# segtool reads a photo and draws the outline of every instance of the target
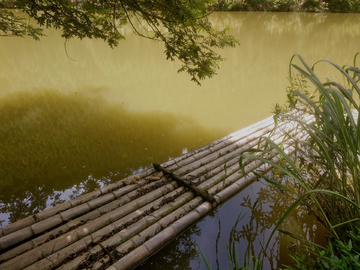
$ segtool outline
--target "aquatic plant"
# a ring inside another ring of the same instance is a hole
[[[350,240],[347,242],[339,240],[329,241],[325,250],[319,248],[315,245],[306,246],[312,256],[309,257],[308,254],[301,251],[298,251],[295,256],[290,256],[294,259],[295,263],[294,267],[286,266],[285,270],[290,270],[297,269],[301,270],[312,269],[359,269],[360,267],[360,262],[359,258],[360,252],[360,228],[357,229],[357,234],[352,233],[348,233]]]
[[[291,59],[289,70],[291,79],[293,83],[288,92],[288,100],[289,104],[285,107],[276,106],[276,121],[290,121],[297,124],[299,132],[305,134],[304,139],[292,138],[295,151],[294,155],[287,155],[284,148],[276,144],[268,137],[261,138],[267,143],[267,148],[254,150],[257,155],[251,152],[241,154],[239,161],[241,167],[244,158],[262,161],[273,166],[278,177],[271,178],[258,172],[253,172],[287,193],[293,194],[294,201],[277,223],[271,235],[272,236],[279,227],[294,209],[301,205],[311,213],[317,216],[328,229],[330,234],[336,239],[346,242],[348,238],[346,232],[357,233],[360,217],[360,131],[358,118],[360,89],[358,84],[360,80],[360,69],[356,68],[356,53],[353,66],[346,66],[342,67],[329,61],[319,61],[311,69],[299,54]],[[345,85],[328,80],[323,84],[313,70],[321,63],[328,63],[344,76]],[[309,93],[306,81],[311,82],[316,88],[313,94]],[[307,115],[313,116],[313,123],[303,119]],[[300,60],[302,67],[293,63],[296,57]],[[270,160],[263,155],[272,156],[276,161]],[[294,76],[293,69],[300,75]],[[269,246],[270,239],[264,250]],[[276,150],[275,153],[269,150]]]

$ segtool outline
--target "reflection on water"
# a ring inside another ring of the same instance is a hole
[[[169,243],[165,248],[156,253],[146,261],[147,262],[135,268],[136,270],[147,269],[151,270],[160,269],[165,269],[170,270],[174,269],[183,270],[189,270],[193,269],[191,263],[192,262],[197,262],[197,254],[194,248],[194,237],[199,237],[202,235],[201,230],[198,226],[194,225],[181,234],[181,236],[176,238]]]
[[[201,221],[196,223],[164,248],[136,268],[136,270],[175,269],[206,269],[205,265],[194,246],[195,242],[199,245],[208,262],[212,264],[212,269],[229,269],[228,255],[226,246],[228,242],[232,263],[238,258],[240,265],[244,260],[248,263],[252,256],[258,256],[265,246],[276,223],[292,202],[286,195],[275,188],[260,182],[256,182],[234,197]],[[280,233],[276,233],[270,243],[261,269],[277,269],[283,265],[292,265],[292,259],[287,255],[292,254],[300,247],[305,243]],[[321,224],[305,210],[299,208],[297,212],[288,217],[280,228],[300,237],[304,237],[319,244],[324,244],[324,230]]]
[[[84,89],[65,94],[57,90],[43,90],[16,92],[2,97],[0,111],[0,153],[0,180],[0,189],[11,192],[1,192],[0,197],[2,204],[1,211],[11,213],[10,221],[14,221],[20,216],[26,216],[36,211],[44,210],[49,200],[55,203],[61,202],[59,193],[53,191],[63,191],[70,188],[74,191],[67,195],[84,193],[95,189],[102,185],[135,173],[140,169],[145,169],[152,161],[163,162],[167,160],[170,155],[181,155],[181,150],[177,149],[178,144],[191,149],[200,145],[193,145],[192,137],[202,134],[200,138],[206,138],[206,134],[210,132],[194,122],[190,116],[184,116],[182,124],[177,123],[176,117],[171,114],[164,115],[157,113],[129,112],[126,108],[109,103],[102,96],[106,89],[96,88],[94,89]]]

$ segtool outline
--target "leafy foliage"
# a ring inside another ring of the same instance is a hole
[[[296,69],[302,75],[297,78],[301,81],[305,78],[316,86],[316,95],[311,95],[302,84],[298,85],[299,89],[288,94],[289,106],[283,111],[277,108],[279,121],[289,121],[298,124],[298,133],[307,134],[301,138],[292,138],[297,154],[293,157],[288,156],[281,147],[277,146],[270,138],[264,138],[267,142],[269,147],[275,149],[274,157],[280,154],[280,162],[269,161],[265,158],[246,154],[246,157],[261,160],[272,165],[299,187],[295,192],[299,197],[290,208],[294,208],[303,201],[308,200],[308,204],[320,214],[332,231],[336,234],[335,229],[344,225],[352,227],[351,223],[359,220],[360,199],[359,195],[360,181],[359,175],[360,165],[359,159],[360,147],[359,120],[354,114],[358,114],[359,108],[356,100],[360,97],[359,80],[360,70],[352,65],[344,69],[333,63],[324,60],[343,74],[348,83],[345,87],[335,82],[329,81],[322,83],[313,71],[299,55],[298,57],[305,68],[291,63],[291,67]],[[283,184],[266,179],[270,182],[282,187],[285,191],[289,189]],[[307,121],[306,115],[314,115],[315,122]],[[263,153],[270,154],[269,150]]]
[[[15,16],[14,13],[8,10],[0,10],[0,36],[15,36],[19,37],[30,36],[39,41],[39,37],[42,36],[42,32],[40,28],[37,28],[32,26],[28,23],[26,19],[19,17]]]
[[[257,155],[250,153],[241,154],[239,162],[241,167],[244,158],[261,161],[270,164],[277,171],[278,177],[270,178],[258,172],[254,172],[270,183],[293,195],[294,201],[279,220],[272,233],[270,238],[290,214],[301,204],[306,206],[308,210],[319,218],[337,240],[336,244],[342,252],[346,250],[351,251],[351,242],[346,242],[348,238],[345,233],[349,231],[353,235],[358,232],[360,217],[360,148],[359,108],[360,90],[359,86],[360,76],[360,69],[356,67],[357,53],[354,59],[354,65],[341,67],[328,61],[319,61],[312,68],[297,54],[302,66],[292,63],[296,56],[293,57],[290,63],[290,77],[293,82],[288,91],[288,106],[284,108],[276,106],[277,121],[288,121],[296,126],[296,134],[288,134],[288,145],[292,145],[295,150],[294,154],[290,155],[284,150],[285,143],[280,146],[268,137],[263,138],[267,144],[267,148],[263,149],[253,150]],[[322,83],[314,71],[315,66],[321,62],[329,64],[343,75],[346,82],[344,86],[336,82],[328,80]],[[350,261],[336,257],[328,250],[330,260],[323,260],[322,265],[328,269],[351,269],[331,267],[331,262],[352,263],[358,263],[357,252]],[[315,85],[315,92],[311,95],[308,89],[307,81]],[[292,73],[293,68],[299,73],[295,77]],[[326,254],[322,251],[318,251],[321,256]],[[314,121],[309,121],[309,117],[313,117]],[[270,239],[264,250],[268,247]],[[348,245],[348,249],[343,245]]]
[[[112,1],[100,0],[71,0],[47,1],[17,0],[16,7],[24,11],[42,27],[53,27],[61,30],[64,39],[79,38],[86,38],[101,39],[108,43],[110,47],[116,47],[120,41],[126,38],[118,30],[125,25],[129,24],[137,35],[158,41],[163,42],[167,59],[172,60],[178,59],[183,63],[179,71],[187,71],[191,76],[193,81],[198,82],[207,77],[211,77],[216,74],[216,70],[224,59],[213,50],[217,48],[233,47],[238,43],[233,36],[227,35],[228,27],[217,30],[213,29],[208,18],[209,13],[206,8],[208,1],[192,0],[183,1],[161,0],[145,0],[141,1],[129,0],[116,0]],[[22,36],[29,35],[37,39],[41,34],[40,28],[35,28],[26,23],[24,19],[7,10],[0,10],[0,35],[15,36]],[[140,22],[140,28],[135,27],[134,21]]]
[[[342,269],[346,270],[355,269],[360,269],[360,232],[358,229],[357,233],[350,233],[348,242],[336,239],[333,239],[333,241],[329,241],[325,250],[321,249],[314,245],[306,246],[308,252],[298,251],[295,256],[292,256],[295,262],[295,266],[286,268],[283,270],[291,270],[298,269],[296,270],[317,269],[321,270],[332,269]]]

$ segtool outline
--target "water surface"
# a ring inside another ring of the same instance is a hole
[[[215,27],[231,26],[233,35],[242,43],[238,48],[219,51],[227,59],[215,78],[203,81],[201,87],[190,81],[190,76],[177,73],[180,63],[165,61],[164,45],[135,36],[129,27],[123,30],[127,40],[120,43],[119,47],[112,50],[99,40],[70,40],[65,44],[58,31],[51,29],[46,30],[47,37],[37,42],[29,38],[0,38],[0,221],[2,226],[69,199],[150,167],[152,162],[160,163],[203,145],[269,116],[274,105],[285,101],[289,60],[294,53],[300,54],[311,64],[320,59],[328,59],[341,65],[352,63],[353,56],[359,50],[360,18],[357,14],[248,13],[247,13],[235,12],[214,13],[211,18]],[[323,63],[316,67],[322,78],[337,79],[335,72]],[[202,237],[207,237],[207,232],[203,228],[197,233]],[[227,226],[236,226],[229,221]]]

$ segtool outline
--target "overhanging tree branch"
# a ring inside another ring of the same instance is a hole
[[[182,65],[178,72],[185,71],[191,75],[192,80],[200,84],[200,80],[215,75],[217,69],[224,58],[214,52],[215,48],[233,47],[238,43],[231,35],[227,35],[228,28],[221,30],[216,30],[212,28],[208,18],[208,12],[206,8],[207,0],[201,1],[186,0],[182,1],[168,0],[143,0],[139,1],[131,0],[94,0],[90,1],[86,0],[77,1],[65,0],[56,1],[52,0],[17,0],[17,7],[24,11],[42,27],[53,27],[61,30],[64,39],[79,38],[88,38],[101,39],[107,42],[112,48],[117,46],[120,40],[126,38],[117,30],[127,24],[130,24],[136,34],[142,37],[163,42],[167,59],[174,60],[179,59]],[[24,36],[29,35],[37,40],[42,34],[41,29],[29,26],[19,17],[11,13],[0,10],[0,35]],[[139,21],[141,17],[154,33],[153,36],[142,34],[132,22],[130,12],[137,19],[146,32],[147,28]],[[163,27],[166,31],[160,31]]]

